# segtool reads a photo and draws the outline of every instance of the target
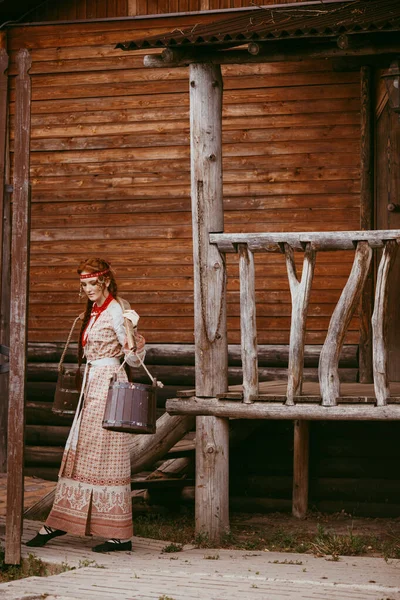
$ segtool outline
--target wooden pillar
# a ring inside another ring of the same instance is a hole
[[[16,80],[14,165],[13,192],[12,232],[11,252],[12,256],[11,283],[10,342],[9,404],[8,419],[8,456],[7,467],[8,475],[7,498],[6,545],[5,562],[8,564],[19,564],[21,559],[21,539],[23,520],[23,502],[24,412],[26,384],[27,319],[28,315],[29,247],[30,220],[29,199],[29,170],[31,95],[31,84],[28,72],[31,65],[31,58],[27,49],[20,49],[16,58],[18,73]]]
[[[374,106],[373,98],[374,92],[373,73],[371,67],[361,67],[361,126],[360,187],[360,230],[372,230],[374,226]],[[373,382],[372,367],[372,334],[371,319],[373,308],[373,269],[371,265],[361,298],[360,317],[359,369],[359,378],[361,383],[369,383]]]
[[[10,241],[9,196],[6,192],[6,153],[7,119],[8,81],[8,77],[5,72],[8,66],[8,56],[5,48],[0,48],[0,172],[0,295],[0,344],[9,347],[9,304],[6,293],[9,289],[9,273],[10,257],[7,249]],[[6,469],[7,455],[7,421],[8,399],[8,375],[4,372],[0,377],[0,473],[4,473]],[[7,362],[1,357],[0,363]],[[3,290],[5,295],[3,304]]]
[[[307,512],[308,506],[309,469],[309,421],[297,420],[294,423],[294,452],[293,475],[293,484],[292,515],[298,518],[304,518]]]
[[[225,260],[216,246],[209,243],[209,233],[223,232],[222,162],[222,77],[219,65],[203,64],[191,64],[190,69],[191,178],[192,217],[193,231],[195,342],[196,397],[213,397],[228,390],[227,365],[226,299],[226,283]],[[196,532],[207,537],[210,542],[218,543],[222,535],[229,527],[229,447],[228,420],[215,417],[196,417]]]
[[[316,260],[316,252],[308,243],[305,250],[302,273],[300,282],[297,275],[293,248],[285,243],[285,250],[287,269],[292,302],[292,309],[289,356],[288,368],[287,405],[294,405],[294,397],[300,395],[302,390],[307,313]],[[294,425],[293,485],[292,508],[292,515],[298,518],[303,518],[306,514],[308,508],[309,450],[309,422],[295,420]]]
[[[258,357],[256,315],[255,286],[255,274],[254,255],[248,248],[246,244],[238,244],[239,260],[240,290],[240,313],[241,335],[241,352],[243,376],[243,403],[251,403],[258,395],[259,390],[258,373]]]

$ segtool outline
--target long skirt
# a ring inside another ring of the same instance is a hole
[[[83,407],[80,420],[78,438],[75,450],[65,449],[53,506],[46,522],[47,525],[77,535],[94,535],[106,538],[128,539],[133,535],[130,479],[131,469],[129,449],[129,437],[126,433],[112,432],[103,428],[102,423],[110,380],[117,368],[109,365],[91,369],[85,393]],[[118,380],[126,380],[125,371],[118,371]]]

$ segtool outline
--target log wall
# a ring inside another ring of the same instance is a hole
[[[143,53],[127,53],[113,48],[117,42],[171,29],[172,19],[149,19],[75,24],[18,26],[9,29],[11,120],[13,130],[15,91],[15,54],[22,45],[32,52],[32,128],[31,153],[32,213],[29,341],[45,342],[65,340],[73,318],[82,310],[75,271],[78,261],[87,254],[107,256],[117,272],[121,295],[129,300],[141,316],[140,328],[150,343],[193,343],[193,294],[189,156],[188,69],[144,69]],[[359,228],[359,136],[360,78],[358,72],[335,72],[328,60],[303,62],[224,66],[223,150],[225,225],[226,232],[347,230]],[[291,305],[284,257],[280,255],[257,255],[255,260],[258,343],[263,344],[289,343]],[[307,326],[306,344],[322,344],[332,310],[349,273],[353,253],[324,253],[317,261]],[[240,342],[238,259],[228,256],[228,342]],[[358,343],[358,317],[353,320],[344,343]],[[174,17],[173,26],[182,27],[198,22],[198,16]]]

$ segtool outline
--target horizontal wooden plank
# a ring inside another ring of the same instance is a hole
[[[357,152],[359,148],[359,142],[355,140],[310,141],[298,141],[295,145],[288,142],[276,142],[266,145],[258,143],[225,144],[223,150],[226,157],[265,156],[273,156],[289,154],[302,154],[322,152],[329,153],[344,153]],[[165,160],[165,149],[161,146],[156,148],[142,147],[135,149],[121,149],[113,148],[105,150],[67,151],[61,152],[33,152],[31,156],[32,165],[45,164],[52,161],[56,163],[79,162],[79,163],[106,162],[113,160]],[[189,157],[189,146],[174,146],[168,145],[168,159],[184,159]]]
[[[84,112],[31,115],[32,137],[62,137],[76,131],[75,135],[79,134],[78,125],[85,127],[88,132],[100,132],[104,134],[123,132],[147,131],[154,130],[154,122],[157,122],[157,128],[163,129],[165,125],[171,126],[173,124],[180,129],[187,128],[189,121],[189,107],[183,106],[158,108],[157,110],[146,108],[133,110],[123,109],[118,111],[108,110],[90,111]],[[324,127],[338,125],[359,126],[360,117],[358,112],[329,112],[288,114],[254,115],[245,112],[240,116],[229,116],[223,111],[222,127],[224,131],[235,130],[257,126],[258,129],[272,129],[282,127]],[[12,131],[15,119],[11,117],[10,122]]]
[[[151,123],[140,125],[135,124],[111,126],[83,125],[48,129],[50,128],[32,130],[31,143],[31,151],[36,151],[85,149],[110,148],[117,146],[121,148],[140,147],[153,144],[155,139],[159,144],[175,146],[187,144],[189,140],[189,123],[185,122],[178,125],[173,121],[162,122],[156,127]],[[310,140],[316,141],[325,140],[358,139],[360,131],[358,125],[337,125],[313,127],[288,127],[260,129],[256,127],[256,123],[251,121],[246,129],[230,129],[222,131],[223,144],[259,142],[299,141]]]
[[[194,335],[193,331],[184,331],[152,330],[147,331],[144,329],[140,331],[150,343],[194,343]],[[49,330],[45,332],[41,330],[30,329],[28,333],[28,340],[37,342],[50,341],[65,342],[70,330]],[[289,331],[258,331],[258,340],[260,344],[285,344],[289,343]],[[325,332],[311,332],[306,333],[305,339],[307,344],[322,344],[325,340]],[[344,340],[346,344],[355,344],[359,343],[359,332],[353,331],[347,333]],[[236,344],[240,343],[240,331],[228,332],[228,342],[232,344]]]
[[[46,242],[51,240],[58,241],[68,240],[76,242],[80,240],[133,240],[137,242],[142,239],[146,240],[153,239],[173,239],[176,245],[178,239],[192,239],[190,226],[181,226],[137,227],[133,226],[121,227],[100,227],[96,229],[84,228],[71,229],[67,228],[41,229],[32,229],[31,234],[31,242]],[[265,223],[257,224],[250,223],[244,224],[231,223],[227,232],[233,235],[240,234],[246,234],[246,229],[254,233],[264,233],[267,227]],[[322,230],[323,221],[316,221],[315,226],[311,220],[306,222],[296,221],[296,225],[292,229],[304,231]],[[285,232],[288,228],[288,223],[284,221],[270,222],[270,231]],[[329,222],[329,231],[340,231],[346,221]],[[353,221],[353,225],[357,225],[357,221]]]
[[[195,366],[180,366],[179,369],[173,369],[168,365],[152,365],[152,373],[158,380],[170,384],[175,383],[178,385],[193,385],[195,380]],[[53,381],[57,379],[58,372],[57,367],[57,363],[28,363],[28,379],[31,381]],[[260,381],[278,380],[287,380],[287,369],[283,368],[277,368],[259,367],[259,377]],[[242,384],[242,369],[239,367],[229,367],[228,372],[228,379],[231,385]],[[339,375],[342,382],[355,382],[359,370],[350,368],[339,369]],[[318,381],[318,370],[315,368],[304,368],[304,381],[310,381],[314,382]],[[132,369],[132,377],[137,382],[148,382],[148,377],[141,367],[140,369]],[[75,369],[77,365],[73,365],[66,364],[68,368]],[[50,403],[40,403],[46,405]]]
[[[92,71],[71,73],[43,74],[37,77],[32,77],[32,91],[48,87],[68,89],[64,86],[70,87],[67,95],[75,93],[74,87],[84,88],[91,85],[102,86],[111,86],[117,90],[120,83],[133,84],[140,82],[146,83],[154,81],[161,82],[172,81],[172,90],[179,81],[184,83],[185,88],[178,85],[178,90],[187,91],[189,69],[184,67],[153,69],[143,67],[133,69]],[[251,73],[236,74],[233,69],[225,70],[223,75],[224,85],[224,90],[256,88],[290,88],[306,86],[341,85],[359,84],[360,76],[358,72],[310,71],[303,73],[292,72],[288,74],[279,72],[271,73],[266,78],[265,73],[258,73],[256,69]],[[11,89],[15,88],[13,79],[11,79]]]
[[[130,302],[132,306],[143,303],[152,304],[156,306],[160,304],[193,304],[193,288],[190,290],[181,290],[177,289],[169,290],[148,290],[138,289],[134,288],[130,291],[127,290],[121,295]],[[77,291],[72,290],[71,283],[67,288],[55,291],[43,291],[43,292],[32,290],[29,297],[31,305],[38,304],[46,305],[50,304],[68,304],[77,302]],[[268,287],[263,290],[256,290],[256,302],[260,304],[265,303],[290,303],[290,296],[289,289],[283,290],[282,289],[272,290]],[[328,303],[337,303],[341,293],[341,289],[338,285],[338,289],[311,289],[310,302],[319,304]],[[227,304],[234,304],[239,302],[239,290],[227,290]],[[82,310],[85,305],[85,301],[81,301]]]
[[[88,215],[55,217],[33,216],[32,221],[32,229],[61,229],[66,232],[71,232],[71,228],[82,229],[87,229],[90,222],[90,228],[97,227],[102,230],[106,220],[111,227],[126,227],[133,226],[139,229],[140,227],[147,228],[151,226],[163,227],[168,226],[189,226],[191,222],[191,213],[175,212],[170,213],[164,212],[160,214],[147,212],[140,214],[134,213],[114,214],[107,219],[104,214],[96,215],[86,214]],[[325,219],[343,222],[347,217],[349,221],[356,222],[359,215],[359,207],[339,209],[310,209],[305,207],[301,209],[263,210],[246,211],[244,206],[243,212],[235,211],[225,213],[225,227],[231,229],[231,225],[239,224],[253,226],[259,226],[264,223],[264,229],[268,228],[269,223],[276,223],[280,222],[287,223],[290,230],[292,222],[321,222]],[[78,234],[76,239],[80,239]]]
[[[30,70],[30,75],[62,73],[72,73],[90,71],[111,71],[117,69],[143,69],[143,59],[146,52],[122,53],[117,49],[113,49],[108,46],[89,47],[85,46],[79,48],[58,48],[57,58],[55,61],[54,49],[42,50],[35,49],[31,51],[33,64]],[[229,65],[222,65],[222,76],[269,75],[287,73],[311,73],[332,71],[332,61],[316,60],[307,60],[296,63],[290,62]],[[17,75],[16,63],[12,60],[9,75]]]
[[[154,279],[165,278],[193,277],[193,265],[167,265],[165,264],[140,267],[136,264],[132,266],[125,266],[117,281],[135,280],[146,278],[150,278]],[[30,275],[32,279],[48,282],[54,281],[58,284],[65,283],[77,283],[77,275],[75,271],[68,267],[62,268],[44,267],[32,267],[30,271]],[[282,260],[268,264],[255,264],[256,286],[257,287],[258,278],[278,277],[285,281],[286,277],[286,264],[282,255],[276,255]],[[317,263],[315,270],[315,278],[320,277],[345,277],[349,275],[352,264],[352,260],[345,263]],[[228,276],[238,276],[238,269],[228,269]],[[299,258],[299,267],[302,264],[301,255]]]
[[[315,153],[311,152],[304,154],[289,154],[269,156],[232,156],[223,158],[223,167],[225,171],[252,169],[256,170],[261,169],[269,170],[274,169],[324,167],[332,162],[342,168],[359,167],[360,158],[357,154],[349,152],[343,152],[339,154],[332,152]],[[124,156],[120,155],[116,157],[114,152],[115,160],[111,162],[104,156],[93,156],[93,162],[88,162],[81,164],[77,162],[68,163],[69,155],[66,161],[61,160],[54,164],[32,164],[30,171],[32,177],[39,176],[62,176],[99,174],[104,175],[118,175],[154,173],[154,160],[147,160],[133,159],[127,162]],[[157,173],[188,172],[190,168],[189,157],[181,157],[157,162]]]
[[[224,80],[224,102],[232,104],[242,101],[255,102],[261,101],[266,102],[277,102],[281,100],[313,100],[317,97],[326,99],[337,98],[355,98],[360,85],[352,83],[346,84],[308,85],[290,87],[290,77],[288,77],[288,87],[267,87],[267,80],[263,77],[258,83],[259,88],[255,88],[254,83],[247,82],[247,87],[241,88],[241,79],[233,79],[229,81]],[[161,81],[133,83],[116,83],[99,87],[97,84],[76,86],[69,86],[63,85],[44,87],[32,86],[32,102],[47,100],[76,99],[83,98],[145,95],[149,96],[163,94],[188,95],[188,80],[177,80],[172,83],[167,81]],[[15,92],[10,90],[10,101],[15,103]]]
[[[141,110],[146,109],[153,110],[165,107],[189,107],[189,97],[185,94],[161,94],[157,96],[148,97],[130,96],[89,98],[85,99],[70,99],[34,101],[31,105],[31,115],[67,113],[65,114],[92,113],[99,111],[120,110]],[[351,96],[335,98],[317,99],[311,98],[304,101],[300,99],[286,100],[282,97],[280,101],[274,102],[270,99],[267,103],[261,98],[246,102],[246,110],[244,111],[242,100],[231,92],[229,98],[224,97],[223,116],[255,116],[294,114],[310,114],[332,112],[336,113],[360,111],[360,96],[355,93]],[[15,105],[12,101],[9,106],[11,115],[15,113]]]
[[[155,330],[194,330],[194,318],[189,316],[167,317],[150,315],[141,317],[140,323],[142,328],[148,331]],[[71,325],[71,318],[62,316],[51,316],[44,314],[40,316],[29,316],[29,327],[38,330],[54,330],[58,326],[63,329],[68,329]],[[290,316],[278,316],[275,315],[266,317],[262,316],[257,316],[257,330],[275,330],[286,331],[290,330],[291,321]],[[329,324],[330,318],[319,315],[315,316],[308,316],[307,321],[307,329],[310,331],[326,331]],[[240,317],[230,316],[227,319],[227,326],[229,330],[240,330]],[[355,316],[350,323],[348,329],[351,330],[358,330],[359,324],[359,319]]]
[[[146,344],[146,364],[195,365],[195,349],[193,344],[180,345],[174,344],[164,344],[160,345]],[[28,346],[28,360],[32,362],[55,362],[59,361],[65,345],[61,343],[35,343],[31,342]],[[265,346],[259,345],[257,352],[258,363],[260,366],[287,367],[289,354],[289,346],[285,345],[276,346]],[[358,367],[358,346],[343,346],[340,355],[340,367]],[[304,353],[304,367],[317,367],[322,346],[317,345],[311,346],[306,345]],[[48,391],[54,395],[55,383],[37,383],[31,382],[28,386],[29,397],[39,399],[37,394],[47,386],[51,386]],[[241,349],[239,345],[234,346],[230,345],[228,349],[228,359],[230,365],[241,365]],[[76,361],[77,353],[77,343],[71,343],[65,358],[66,362]]]

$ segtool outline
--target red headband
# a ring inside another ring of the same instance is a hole
[[[109,273],[109,269],[106,269],[104,270],[92,273],[85,274],[81,274],[80,277],[80,279],[96,278],[106,274]]]

